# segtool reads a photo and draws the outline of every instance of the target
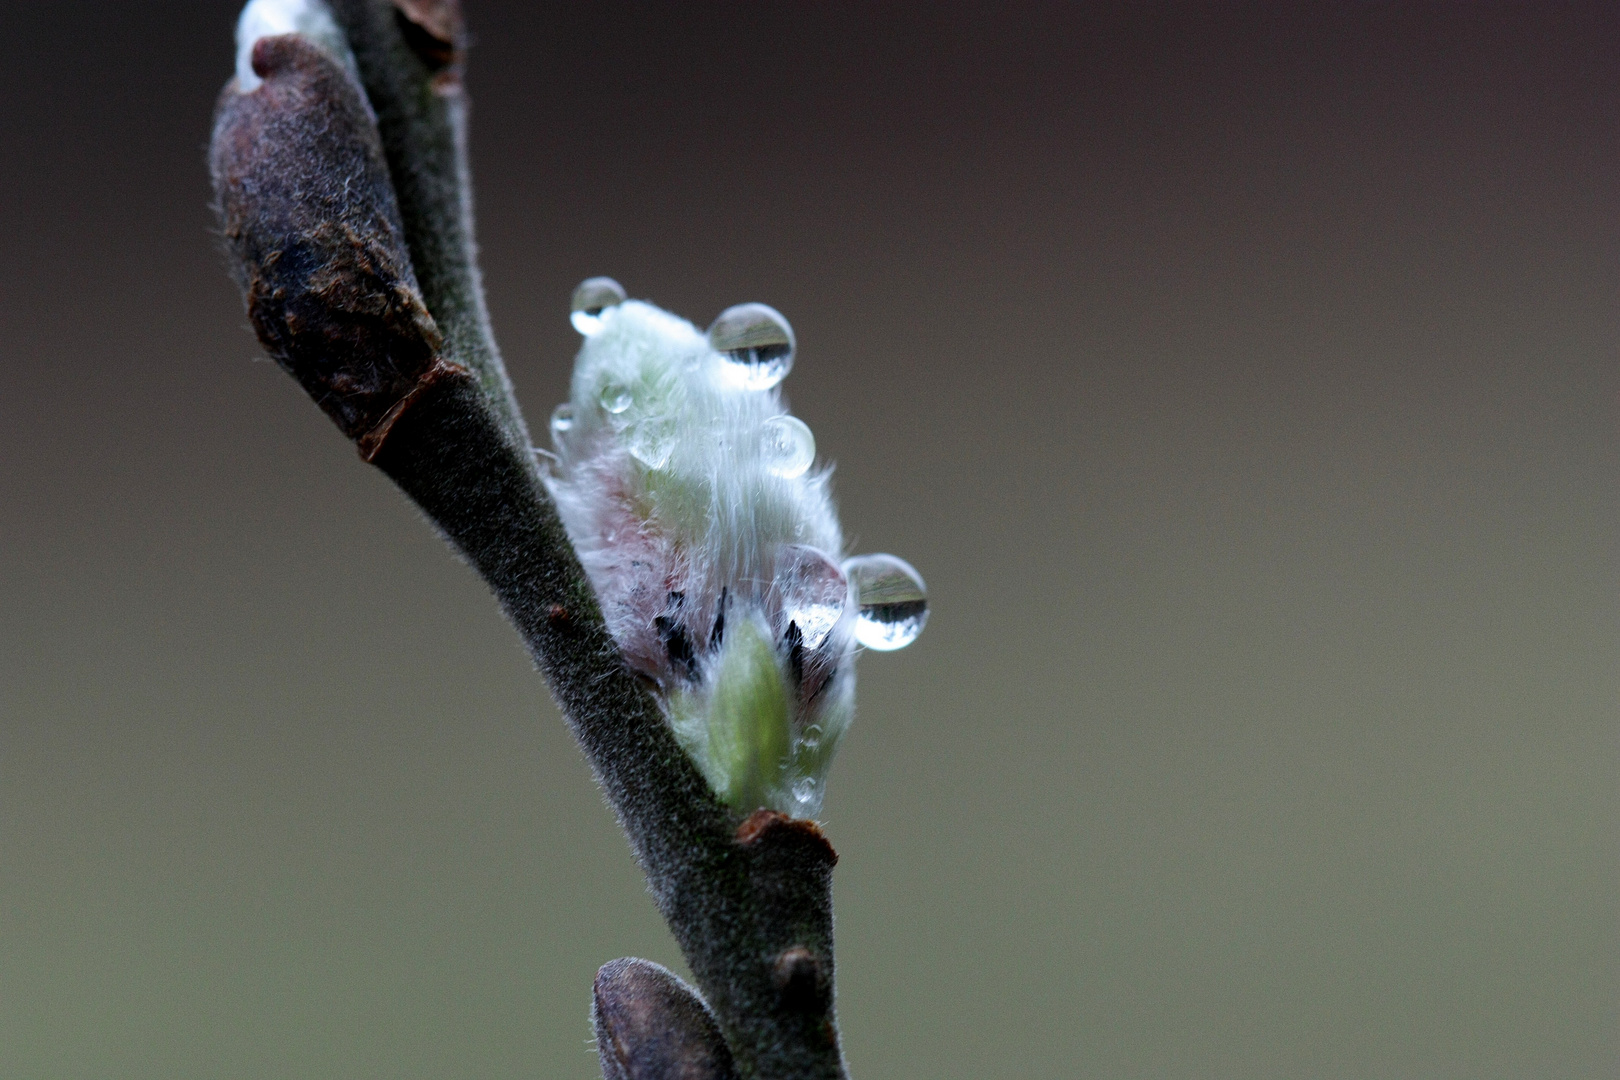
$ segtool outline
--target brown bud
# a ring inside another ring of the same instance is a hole
[[[819,959],[805,946],[797,945],[784,950],[775,960],[772,970],[773,981],[784,1007],[799,1012],[819,1011],[825,1006],[830,987]]]
[[[664,967],[641,959],[627,958],[610,962],[599,970],[593,992],[593,1018],[604,1080],[736,1080],[732,1056],[712,1016],[697,993]]]
[[[429,383],[462,370],[439,359],[441,336],[419,292],[375,122],[361,89],[328,54],[299,34],[261,38],[254,46],[251,63],[264,82],[248,94],[227,85],[216,114],[210,163],[223,231],[253,325],[264,346],[370,459],[402,409]]]

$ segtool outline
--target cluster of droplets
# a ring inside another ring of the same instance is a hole
[[[812,547],[789,552],[779,569],[777,583],[786,616],[798,626],[807,647],[817,648],[839,619],[848,597],[858,605],[854,636],[863,647],[881,652],[904,648],[919,636],[928,618],[926,587],[921,575],[907,561],[886,553],[854,556],[835,567]],[[770,391],[792,371],[796,348],[795,333],[782,313],[764,303],[744,303],[724,309],[707,328],[707,341],[722,361],[721,375],[726,384],[744,391]],[[773,475],[791,479],[805,474],[814,462],[816,447],[811,429],[797,417],[785,413],[766,420],[759,433],[761,453]],[[572,293],[570,322],[582,336],[591,337],[603,331],[615,308],[628,298],[625,289],[612,277],[599,276],[584,279]],[[646,429],[645,423],[632,431],[627,442],[631,454],[651,468],[660,468],[668,461],[674,433]],[[602,387],[598,402],[609,416],[625,415],[635,401],[631,388],[610,381]],[[552,413],[550,431],[559,442],[574,425],[573,405],[565,401]]]
[[[790,323],[772,307],[754,302],[726,308],[704,331],[627,295],[611,277],[583,280],[572,295],[570,322],[587,341],[576,367],[573,399],[557,407],[549,422],[557,455],[547,455],[546,475],[627,659],[664,689],[672,729],[719,794],[746,810],[761,803],[808,817],[818,811],[829,756],[853,713],[853,660],[858,646],[882,652],[902,648],[917,638],[929,616],[924,581],[911,564],[891,555],[861,555],[838,561],[841,536],[809,426],[783,409],[776,390],[794,366],[796,342]],[[736,693],[760,669],[793,700],[738,708]],[[753,733],[745,716],[766,716],[786,707],[786,745]],[[784,745],[780,776],[737,749]],[[737,665],[748,640],[760,641],[775,658],[762,669]]]
[[[721,384],[741,391],[767,391],[779,385],[792,369],[796,344],[791,326],[777,310],[761,303],[746,303],[725,309],[707,330],[707,341],[718,357]],[[608,416],[625,418],[626,448],[643,464],[656,470],[667,465],[677,437],[670,423],[651,419],[629,424],[627,415],[636,401],[632,388],[611,380],[601,387],[597,402]],[[815,440],[807,424],[786,413],[766,419],[758,433],[760,455],[771,473],[788,480],[805,474],[815,461]],[[572,294],[570,322],[583,337],[594,337],[605,329],[615,309],[628,298],[624,288],[611,277],[589,277]],[[572,429],[574,418],[572,404],[564,403],[553,414],[551,428],[555,440]]]

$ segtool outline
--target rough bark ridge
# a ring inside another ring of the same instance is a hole
[[[465,148],[466,105],[461,88],[464,33],[458,5],[443,0],[338,0],[333,6],[357,59],[363,88],[322,50],[295,36],[262,39],[251,59],[264,84],[245,95],[227,85],[216,116],[210,164],[227,248],[259,340],[372,461],[412,498],[480,572],[525,640],[590,761],[700,986],[702,999],[672,975],[642,961],[615,961],[598,976],[593,1009],[608,1078],[723,1077],[824,1080],[846,1076],[834,1020],[831,873],[837,857],[817,826],[764,809],[744,818],[719,803],[672,737],[653,694],[625,666],[539,477],[527,432],[493,340],[476,270]]]

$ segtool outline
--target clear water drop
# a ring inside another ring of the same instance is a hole
[[[556,407],[550,418],[550,430],[554,440],[560,441],[561,437],[574,426],[574,416],[572,403],[564,402]]]
[[[648,467],[654,469],[662,469],[668,464],[676,443],[676,434],[673,423],[667,419],[647,419],[637,425],[630,431],[626,440],[626,446],[631,455]]]
[[[532,448],[538,470],[543,477],[548,480],[557,480],[560,462],[556,455],[548,451],[538,448]]]
[[[795,348],[794,334],[786,319],[772,307],[758,303],[735,305],[723,311],[710,326],[708,335],[711,346],[725,358],[723,373],[726,381],[741,389],[756,391],[770,389],[782,381],[792,368]]]
[[[790,415],[780,415],[769,419],[761,426],[761,450],[768,469],[777,476],[790,479],[800,476],[806,472],[814,460],[815,446],[813,434],[804,422]]]
[[[873,554],[854,557],[843,562],[843,571],[851,583],[860,606],[854,634],[862,646],[879,651],[890,651],[905,647],[917,638],[927,621],[928,613],[925,584],[920,574],[907,562],[889,554]]]
[[[591,336],[601,331],[605,325],[604,312],[626,300],[625,290],[614,279],[607,277],[593,277],[583,280],[572,295],[570,319],[575,329],[584,336]]]
[[[600,403],[607,412],[614,415],[619,415],[628,410],[633,400],[633,396],[629,388],[617,382],[609,382],[603,386],[599,396]]]
[[[847,579],[838,566],[823,552],[805,545],[785,545],[778,557],[775,584],[781,600],[784,632],[789,624],[797,624],[803,647],[813,650],[820,647],[842,615],[849,591]]]
[[[794,799],[801,804],[809,804],[813,802],[817,794],[817,783],[813,778],[803,777],[794,782],[791,789]]]

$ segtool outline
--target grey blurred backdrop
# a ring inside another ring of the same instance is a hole
[[[576,340],[565,318],[572,285],[599,273],[704,325],[723,306],[757,298],[786,312],[801,340],[789,393],[832,461],[846,527],[860,549],[900,552],[927,575],[935,614],[913,649],[861,662],[861,713],[833,771],[825,821],[836,846],[840,1021],[856,1078],[1595,1077],[1620,1075],[1620,319],[1620,16],[1610,3],[1139,6],[468,2],[479,224],[495,325],[532,421],[562,398]],[[576,1078],[597,1076],[586,1015],[595,967],[621,954],[680,961],[545,689],[482,586],[256,347],[213,241],[203,160],[213,97],[232,67],[233,3],[64,3],[8,10],[0,195],[0,1078]]]

